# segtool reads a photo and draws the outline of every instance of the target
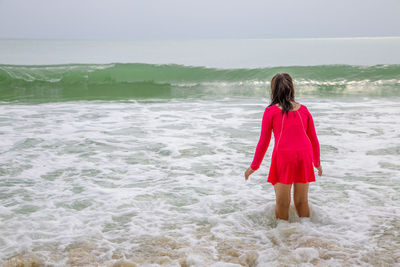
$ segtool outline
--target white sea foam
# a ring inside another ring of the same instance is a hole
[[[0,105],[1,158],[0,163],[0,259],[4,260],[21,253],[21,261],[34,261],[57,265],[97,265],[105,266],[122,261],[139,265],[233,266],[300,265],[298,266],[393,265],[400,263],[400,246],[398,237],[400,230],[399,142],[400,130],[396,122],[400,120],[399,99],[299,99],[313,114],[320,142],[324,175],[309,186],[310,218],[299,218],[292,203],[288,222],[275,219],[274,189],[266,180],[273,142],[259,171],[252,175],[249,181],[244,181],[243,172],[251,162],[260,129],[262,113],[266,104],[259,100],[227,98],[219,101],[191,100],[159,100],[110,102],[74,102],[33,105]]]

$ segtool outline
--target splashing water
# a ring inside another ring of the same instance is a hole
[[[325,173],[311,184],[309,195],[311,218],[299,218],[292,203],[288,222],[275,219],[274,189],[266,180],[272,148],[271,144],[260,170],[245,183],[243,173],[251,161],[259,134],[262,112],[268,101],[260,98],[227,97],[213,100],[191,98],[181,99],[155,99],[112,101],[83,101],[39,104],[7,103],[0,106],[1,159],[0,164],[0,258],[5,266],[14,266],[19,262],[58,265],[141,266],[147,264],[182,266],[240,266],[291,265],[296,264],[326,266],[360,265],[367,266],[400,264],[400,189],[399,140],[400,102],[398,97],[384,98],[307,98],[299,99],[313,114],[321,146],[321,158]]]

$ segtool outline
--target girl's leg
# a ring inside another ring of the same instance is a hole
[[[289,211],[291,195],[291,184],[287,185],[288,184],[276,183],[274,186],[276,197],[276,206],[275,210],[276,218],[284,220],[288,220],[289,215]]]
[[[309,183],[294,183],[294,203],[299,217],[310,217],[309,207],[308,202],[308,193]]]

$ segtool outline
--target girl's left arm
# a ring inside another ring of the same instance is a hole
[[[266,108],[263,115],[261,127],[261,131],[258,143],[255,152],[253,160],[250,166],[251,169],[255,171],[255,170],[260,169],[259,168],[264,157],[270,142],[272,130],[272,114],[271,109],[267,108]]]

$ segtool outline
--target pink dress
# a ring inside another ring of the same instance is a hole
[[[263,159],[271,139],[271,133],[273,130],[275,142],[272,154],[270,169],[267,181],[274,185],[277,182],[285,184],[302,183],[315,182],[315,176],[313,166],[318,167],[320,164],[320,149],[312,116],[305,105],[300,105],[300,109],[293,111],[289,111],[289,115],[283,115],[281,110],[276,104],[266,108],[263,115],[260,138],[256,148],[254,158],[250,167],[254,170],[258,169]]]

